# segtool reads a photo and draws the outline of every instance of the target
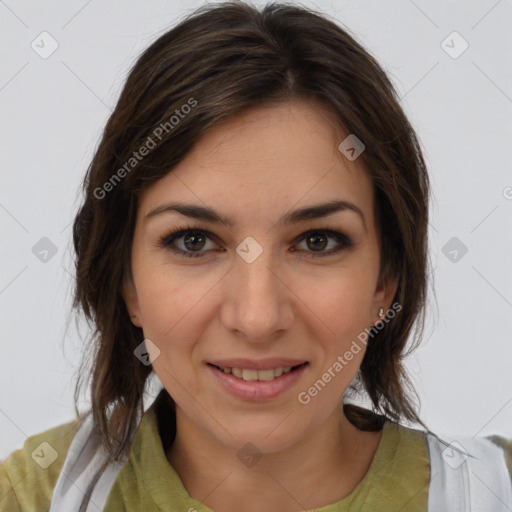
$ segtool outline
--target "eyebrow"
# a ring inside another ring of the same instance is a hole
[[[338,212],[347,211],[352,211],[359,215],[366,231],[367,231],[366,221],[362,210],[354,204],[345,200],[335,200],[331,201],[294,210],[286,214],[279,220],[278,224],[283,226],[324,217]],[[225,225],[230,228],[235,224],[233,220],[220,214],[211,208],[197,205],[174,202],[161,204],[150,211],[145,217],[145,221],[160,214],[168,212],[176,212],[188,217],[196,219]]]

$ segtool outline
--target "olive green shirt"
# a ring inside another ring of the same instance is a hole
[[[369,469],[365,476],[350,494],[336,503],[326,504],[314,512],[343,512],[365,510],[384,512],[427,512],[430,469],[426,437],[423,432],[388,421],[384,424],[382,437]],[[178,475],[166,458],[158,428],[158,420],[154,407],[150,407],[145,413],[135,436],[129,459],[121,469],[110,491],[105,507],[105,512],[117,512],[123,510],[130,512],[151,510],[213,512],[207,506],[189,496]],[[28,512],[45,511],[49,509],[52,493],[63,465],[70,444],[78,428],[76,420],[27,438],[22,448],[13,452],[0,466],[0,512]],[[512,443],[494,435],[491,440],[505,449],[507,464],[512,474]],[[46,454],[52,453],[55,460],[45,469],[37,461],[42,448],[46,448]],[[47,446],[40,443],[48,443],[55,452],[49,451]]]

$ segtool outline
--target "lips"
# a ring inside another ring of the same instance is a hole
[[[209,365],[226,374],[230,374],[237,378],[247,381],[270,381],[294,370],[308,363],[304,363],[301,365],[284,367],[280,367],[272,369],[262,370],[244,369],[233,367],[234,368],[225,367],[221,367],[214,365]]]
[[[231,395],[239,399],[247,401],[265,401],[273,399],[297,385],[310,363],[306,362],[296,366],[286,373],[268,380],[246,380],[220,370],[217,366],[209,363],[205,365],[213,377],[221,386],[225,390]],[[259,374],[260,371],[264,372],[273,370],[254,370],[246,369],[242,372],[254,372]],[[279,362],[284,362],[282,358]]]
[[[222,369],[227,369],[237,368],[243,370],[245,369],[250,370],[274,370],[278,368],[292,368],[308,362],[306,360],[286,358],[275,358],[269,358],[262,360],[253,360],[245,358],[233,358],[208,361],[209,364],[216,366]]]

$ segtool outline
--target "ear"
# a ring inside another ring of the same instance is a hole
[[[125,277],[122,287],[122,295],[132,322],[136,326],[142,328],[142,324],[137,294],[133,281],[132,277]]]
[[[399,276],[388,276],[386,277],[381,277],[376,288],[372,308],[372,324],[374,324],[381,320],[378,310],[383,307],[385,314],[391,306],[391,303],[396,293],[399,282]]]

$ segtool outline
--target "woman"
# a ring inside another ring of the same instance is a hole
[[[276,4],[258,10],[243,3],[226,3],[202,8],[152,44],[136,61],[84,180],[85,200],[74,222],[74,244],[77,255],[76,307],[82,309],[95,328],[91,389],[92,411],[69,423],[32,437],[2,465],[2,510],[73,510],[322,511],[377,510],[381,511],[500,510],[512,502],[503,438],[443,442],[418,417],[402,361],[415,323],[415,344],[421,338],[426,290],[429,180],[418,141],[399,104],[391,83],[373,58],[344,30],[321,16],[302,8]],[[143,391],[153,370],[164,387],[153,404],[144,412]],[[367,393],[373,412],[342,400],[357,390]],[[423,430],[404,426],[405,421],[422,426]]]

